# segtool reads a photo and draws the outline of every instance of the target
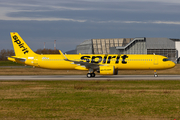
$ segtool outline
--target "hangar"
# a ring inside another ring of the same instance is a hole
[[[105,39],[93,39],[87,40],[83,42],[79,45],[78,44],[76,48],[78,55],[79,53],[84,54],[151,54],[162,55],[167,57],[173,61],[177,61],[180,56],[180,39],[162,38],[148,38],[142,37],[144,38],[123,38]]]

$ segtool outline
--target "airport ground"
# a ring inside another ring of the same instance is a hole
[[[152,120],[180,120],[180,80],[172,80],[169,76],[169,79],[163,80],[142,80],[112,80],[108,79],[100,80],[60,80],[52,81],[51,79],[38,81],[39,80],[22,80],[18,79],[13,81],[9,80],[0,80],[0,119],[4,119],[9,120],[13,119],[16,120],[25,120],[63,119],[70,120],[68,119],[89,120],[94,120],[98,119],[103,120],[115,119],[120,120]],[[87,71],[61,70],[50,70],[38,68],[25,67],[11,67],[6,68],[1,66],[0,71],[0,77],[7,75],[7,76],[22,75],[39,75],[43,76],[48,75],[86,75]],[[153,75],[154,71],[130,70],[120,70],[118,75]],[[159,75],[180,75],[180,65],[178,64],[175,68],[166,70],[161,70],[157,71]]]
[[[42,120],[46,119],[81,120],[110,120],[152,120],[180,120],[180,82],[176,80],[168,80],[164,81],[160,80],[155,81],[135,80],[137,81],[132,80],[126,81],[127,80],[117,81],[106,80],[102,81],[95,80],[67,81],[33,81],[0,81],[0,119],[12,120]]]

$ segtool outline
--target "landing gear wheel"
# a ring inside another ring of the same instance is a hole
[[[91,73],[91,77],[95,77],[95,73]]]
[[[156,75],[155,73],[154,77],[158,77],[157,73]]]
[[[90,78],[92,77],[91,73],[87,73],[87,77]]]
[[[87,76],[88,78],[95,77],[95,73],[87,73]]]

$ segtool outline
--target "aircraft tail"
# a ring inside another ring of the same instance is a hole
[[[12,32],[10,33],[13,45],[15,54],[15,56],[32,55],[34,55],[37,54],[33,52],[30,48],[24,41],[17,32]]]

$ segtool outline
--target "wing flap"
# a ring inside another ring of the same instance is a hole
[[[85,67],[88,69],[90,68],[94,69],[98,69],[100,65],[100,64],[91,63],[80,61],[75,61],[67,59],[63,59],[66,61],[72,62],[72,64],[74,64]]]

